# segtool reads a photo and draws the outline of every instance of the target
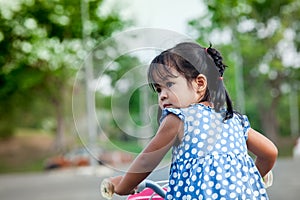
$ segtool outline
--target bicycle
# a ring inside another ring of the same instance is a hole
[[[165,198],[166,194],[166,188],[168,185],[168,180],[155,182],[151,180],[147,179],[146,179],[141,183],[139,184],[134,194],[128,196],[127,200],[162,200]],[[106,199],[112,199],[112,197],[114,193],[114,187],[112,183],[111,183],[106,179],[105,178],[101,184],[101,192],[102,196]],[[266,188],[271,187],[273,183],[273,174],[271,170],[263,179],[264,184]]]
[[[126,200],[163,200],[166,194],[166,188],[168,184],[168,181],[161,181],[155,182],[151,180],[147,179],[146,179],[138,185],[137,189],[136,189],[134,194],[129,195]],[[112,184],[106,179],[104,179],[100,187],[102,196],[106,199],[112,199],[113,193],[114,195],[114,188]]]

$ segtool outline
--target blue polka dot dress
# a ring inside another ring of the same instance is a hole
[[[172,148],[172,161],[170,169],[169,186],[167,192],[166,199],[195,200],[203,199],[208,200],[216,199],[221,200],[236,199],[240,200],[245,199],[256,199],[263,200],[268,198],[262,179],[256,167],[252,158],[248,155],[246,141],[248,136],[247,132],[251,126],[246,116],[239,116],[235,114],[233,118],[223,121],[223,117],[221,113],[217,113],[210,107],[199,104],[194,104],[187,108],[179,109],[171,108],[167,108],[163,110],[161,121],[169,114],[171,113],[179,117],[184,123],[184,135],[180,144]]]

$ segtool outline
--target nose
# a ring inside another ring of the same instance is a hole
[[[159,100],[162,101],[166,99],[167,97],[167,91],[164,89],[162,89],[159,95]]]

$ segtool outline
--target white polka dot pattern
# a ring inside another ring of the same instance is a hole
[[[231,199],[268,199],[266,191],[263,185],[262,179],[252,159],[247,152],[246,141],[248,137],[247,132],[250,128],[250,124],[246,116],[239,116],[235,114],[233,118],[223,122],[222,114],[216,112],[209,107],[199,104],[195,104],[187,108],[181,109],[168,108],[163,110],[161,121],[170,113],[172,113],[179,117],[184,123],[184,135],[181,143],[177,146],[173,147],[173,156],[170,171],[169,186],[167,192],[166,199],[196,199],[222,199],[226,200]]]

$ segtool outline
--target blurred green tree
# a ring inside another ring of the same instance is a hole
[[[299,16],[300,5],[299,1],[293,0],[284,0],[276,1],[266,0],[262,1],[258,0],[236,0],[230,1],[204,0],[208,12],[202,14],[199,18],[190,21],[189,24],[199,41],[210,41],[218,47],[223,54],[228,65],[234,67],[235,77],[231,74],[226,81],[231,82],[228,87],[233,88],[232,83],[234,79],[237,89],[235,95],[235,104],[242,112],[245,105],[245,112],[249,115],[254,126],[259,129],[270,138],[277,143],[279,135],[291,135],[291,131],[289,121],[292,120],[292,123],[300,123],[290,117],[287,106],[289,100],[288,96],[294,93],[299,97],[299,88],[300,66],[299,56],[300,42],[300,14]],[[297,105],[294,109],[300,109]]]
[[[54,127],[56,132],[57,142],[57,147],[61,147],[61,143],[65,127],[66,112],[71,106],[65,104],[71,102],[71,94],[74,77],[87,53],[90,50],[99,42],[109,37],[114,32],[123,29],[131,22],[122,20],[117,11],[104,15],[101,12],[102,0],[86,0],[90,15],[88,21],[84,22],[88,32],[89,38],[84,45],[82,39],[81,0],[58,0],[54,1],[34,0],[17,0],[15,1],[0,1],[0,105],[0,137],[7,137],[13,134],[14,128],[22,125],[36,127],[40,127],[42,122],[52,117],[56,119]]]

